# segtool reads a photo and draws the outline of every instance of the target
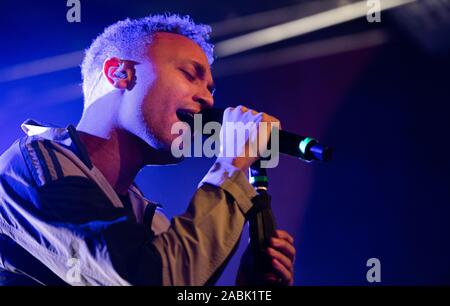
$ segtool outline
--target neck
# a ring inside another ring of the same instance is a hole
[[[119,92],[112,91],[97,100],[84,110],[83,115],[77,127],[78,135],[81,141],[84,145],[91,161],[102,173],[113,188],[120,194],[126,194],[130,185],[131,185],[140,169],[145,165],[144,157],[145,151],[145,147],[140,139],[128,132],[118,127],[117,123],[115,110],[119,109],[121,97]]]
[[[145,165],[152,164],[167,164],[174,163],[174,159],[166,152],[158,150],[153,148],[141,139],[118,125],[116,111],[120,110],[121,93],[112,91],[97,100],[84,110],[83,115],[77,126],[77,129],[80,140],[84,145],[91,161],[102,173],[113,188],[120,194],[126,194],[130,186],[133,182],[137,174]]]
[[[136,138],[125,131],[120,129],[113,129],[109,131],[107,138],[97,136],[81,131],[77,132],[81,141],[85,146],[92,163],[99,169],[114,189],[120,194],[126,194],[130,186],[133,182],[138,172],[146,164],[143,154],[142,146]]]

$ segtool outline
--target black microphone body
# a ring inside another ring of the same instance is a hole
[[[284,130],[279,130],[279,152],[299,158],[306,161],[311,161],[315,160],[322,161],[328,161],[332,159],[332,148],[322,145],[315,138],[298,135]],[[202,116],[202,120],[205,125],[208,122],[222,122],[224,109],[212,108],[210,109],[206,109],[201,112]]]

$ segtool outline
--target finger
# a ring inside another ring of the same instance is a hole
[[[292,244],[294,244],[294,239],[287,231],[281,230],[276,230],[275,233],[277,238],[279,238],[287,240]]]
[[[289,258],[292,260],[294,260],[296,252],[296,251],[293,245],[286,240],[272,237],[270,241],[270,245],[277,250],[283,253]]]
[[[283,281],[282,282],[283,284],[292,285],[293,281],[293,276],[291,272],[284,267],[277,259],[273,259],[272,262],[272,264],[276,272],[281,276]]]
[[[263,121],[267,122],[276,123],[274,122],[279,122],[281,121],[277,118],[266,113],[263,112],[258,114],[261,114]]]
[[[242,105],[239,105],[234,109],[243,113],[247,112],[249,109],[246,107]]]
[[[262,114],[255,110],[242,105],[240,105],[235,108],[238,109],[243,113],[249,112],[249,114],[256,115]]]
[[[293,269],[293,261],[287,257],[287,256],[280,252],[274,249],[269,247],[268,249],[267,247],[267,253],[272,259],[276,259],[281,263],[284,265],[287,270],[292,271]]]

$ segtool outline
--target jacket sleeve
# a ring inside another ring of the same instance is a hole
[[[33,185],[33,181],[25,181],[26,174],[15,171],[4,172],[0,177],[0,233],[9,236],[65,282],[75,285],[127,285],[131,284],[160,285],[204,285],[227,260],[239,240],[245,220],[245,213],[252,207],[251,199],[255,194],[244,173],[228,164],[215,163],[195,193],[187,210],[183,215],[173,218],[171,225],[167,231],[155,237],[149,228],[136,222],[133,214],[125,208],[114,207],[97,185],[85,177],[69,176],[50,181],[41,186]]]
[[[173,218],[169,230],[156,237],[153,243],[161,255],[162,265],[162,279],[164,285],[204,285],[221,267],[232,253],[240,238],[245,220],[245,215],[252,205],[251,198],[257,195],[242,171],[228,164],[216,162],[202,181],[192,199],[187,210],[183,215]]]

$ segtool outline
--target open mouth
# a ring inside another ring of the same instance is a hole
[[[193,126],[194,118],[194,112],[185,110],[177,110],[176,114],[178,118],[180,121],[188,123],[191,127]]]

